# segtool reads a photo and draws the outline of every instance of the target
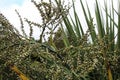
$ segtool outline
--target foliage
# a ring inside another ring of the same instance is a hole
[[[19,32],[15,27],[11,25],[7,19],[0,13],[0,79],[3,80],[11,80],[22,79],[26,80],[25,78],[32,80],[119,80],[120,78],[119,70],[120,68],[120,62],[119,64],[120,59],[119,52],[120,54],[119,45],[119,31],[120,33],[119,22],[119,11],[114,10],[113,3],[111,8],[110,9],[110,13],[108,13],[108,8],[106,2],[105,4],[105,8],[104,12],[106,13],[106,18],[105,19],[102,17],[103,15],[97,0],[96,1],[96,5],[95,10],[97,23],[96,26],[93,23],[93,19],[91,16],[90,10],[87,4],[87,11],[82,1],[83,0],[79,0],[84,13],[87,26],[88,30],[86,32],[82,29],[84,29],[84,25],[82,25],[80,20],[76,11],[74,1],[72,6],[74,13],[74,19],[70,17],[69,12],[70,6],[68,5],[63,5],[64,1],[59,0],[55,0],[56,3],[54,3],[50,0],[49,1],[48,3],[41,0],[39,4],[33,0],[31,2],[35,5],[39,12],[42,18],[42,24],[37,23],[29,20],[26,17],[25,20],[29,25],[30,29],[30,33],[28,37],[25,32],[24,29],[24,25],[21,17],[18,11],[16,10],[21,22],[21,31],[23,32],[22,36]],[[35,26],[39,27],[42,31],[41,31],[39,40],[35,40],[32,36],[33,32],[33,27]],[[44,42],[43,41],[44,36],[46,36],[45,30],[48,29],[50,30],[47,32],[49,35],[49,40]],[[114,12],[116,12],[118,16],[118,23],[115,22],[114,17]],[[118,34],[114,34],[116,27]],[[59,27],[57,32],[55,32],[55,28]],[[96,32],[95,27],[97,27],[97,31]],[[106,23],[103,22],[106,20]],[[114,40],[117,38],[117,41]],[[19,74],[17,73],[20,72]]]
[[[115,9],[114,8],[113,3],[111,0],[112,5],[109,9],[111,10],[108,10],[108,9],[106,1],[104,1],[105,5],[104,6],[104,10],[101,10],[101,8],[99,4],[98,0],[95,0],[95,17],[92,18],[90,10],[88,5],[86,3],[87,9],[87,11],[84,5],[82,0],[80,0],[80,2],[84,15],[88,30],[87,34],[89,31],[89,36],[86,37],[88,38],[82,41],[84,42],[85,40],[88,44],[90,41],[90,44],[94,46],[90,47],[94,50],[89,51],[91,52],[95,51],[94,48],[94,47],[98,48],[96,50],[98,58],[99,57],[101,57],[101,59],[97,58],[99,64],[102,64],[96,67],[99,68],[97,69],[93,69],[96,71],[99,69],[99,71],[91,73],[92,74],[94,73],[94,76],[96,76],[95,73],[99,73],[100,74],[98,75],[103,77],[99,77],[100,80],[104,80],[108,79],[109,80],[114,80],[119,79],[119,76],[118,78],[119,72],[118,74],[117,70],[115,74],[114,73],[116,67],[118,69],[116,65],[114,64],[119,64],[118,59],[119,61],[119,45],[118,47],[119,41],[119,7],[117,13]],[[72,45],[77,46],[81,45],[79,43],[80,38],[81,40],[85,35],[85,33],[83,29],[84,29],[84,25],[82,25],[80,20],[76,11],[74,1],[73,4],[74,18],[68,17],[67,18],[63,16],[63,20],[66,28],[63,33],[67,34],[64,37],[66,38],[63,38],[64,44],[66,44],[66,48],[67,47]],[[116,12],[118,17],[118,23],[115,22],[114,17],[114,12]],[[96,18],[96,22],[97,22],[94,26],[94,20],[92,19]],[[117,34],[115,34],[115,30],[117,27]],[[93,77],[92,80],[95,79],[95,80],[99,78]],[[102,14],[105,13],[105,15]],[[105,17],[105,18],[103,17],[104,15]],[[117,41],[114,40],[118,39],[117,40]],[[115,75],[116,74],[117,74],[117,76]],[[114,69],[113,68],[114,66]]]

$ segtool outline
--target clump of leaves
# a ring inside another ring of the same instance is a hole
[[[84,33],[80,23],[77,15],[75,11],[74,10],[76,22],[75,25],[73,21],[71,24],[68,17],[66,17],[66,16],[69,9],[62,5],[62,4],[61,0],[56,1],[57,4],[55,5],[49,0],[49,3],[43,1],[43,0],[39,3],[38,3],[33,0],[32,1],[38,10],[42,18],[43,22],[43,24],[41,24],[31,21],[26,18],[25,21],[29,24],[30,28],[30,32],[29,37],[25,33],[22,19],[19,13],[16,11],[20,19],[21,23],[21,29],[24,35],[20,35],[18,31],[14,28],[4,16],[0,13],[0,63],[0,74],[1,72],[0,78],[2,75],[2,79],[6,80],[7,79],[18,79],[19,75],[15,74],[16,73],[9,68],[9,64],[12,64],[18,67],[18,69],[26,75],[29,79],[34,80],[43,80],[47,79],[54,80],[74,80],[72,79],[79,80],[86,79],[90,80],[103,79],[114,79],[119,79],[119,58],[120,60],[119,54],[119,50],[118,48],[113,50],[111,50],[112,45],[110,44],[114,44],[115,37],[111,37],[113,38],[108,42],[109,36],[104,35],[100,34],[97,36],[93,27],[94,27],[93,22],[91,18],[89,13],[90,20],[88,19],[87,18],[87,14],[85,13],[84,6],[82,5],[83,11],[84,9],[84,14],[86,14],[86,19],[88,26],[88,31]],[[42,32],[41,32],[39,41],[32,39],[33,29],[32,31],[33,26],[37,26],[42,29]],[[63,26],[61,23],[62,19],[64,21],[67,31],[66,33],[63,27],[60,28],[53,39],[53,34],[56,27],[60,24]],[[49,35],[50,33],[50,37],[48,42],[43,42],[42,40],[45,33],[46,28],[50,29]],[[58,46],[62,39],[64,47],[60,47]],[[89,39],[91,36],[92,38],[93,43],[90,42]],[[98,36],[102,36],[103,37],[98,38]],[[53,43],[55,42],[54,41],[58,40],[58,42]],[[80,29],[80,34],[78,34]],[[80,1],[81,3],[82,4],[82,1]],[[100,17],[99,15],[97,18]]]

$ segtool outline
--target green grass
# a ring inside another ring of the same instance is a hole
[[[50,4],[54,4],[52,3],[48,3],[42,2],[39,4],[32,0],[32,1],[42,16],[41,16],[43,20],[43,24],[33,22],[27,19],[24,20],[29,24],[30,28],[30,32],[29,36],[26,35],[23,28],[24,28],[23,23],[21,17],[17,11],[17,13],[20,19],[21,23],[21,29],[23,33],[22,37],[18,31],[14,28],[2,14],[0,14],[0,20],[1,28],[5,28],[4,29],[2,33],[6,36],[2,37],[0,35],[0,63],[1,61],[0,66],[1,67],[0,72],[0,76],[1,80],[12,79],[17,79],[18,75],[14,74],[14,71],[10,70],[8,63],[10,64],[14,64],[18,69],[32,80],[87,80],[119,80],[120,78],[120,72],[119,74],[120,66],[119,60],[120,58],[120,23],[120,9],[116,10],[114,9],[114,5],[112,0],[111,1],[112,4],[109,8],[108,5],[104,0],[104,7],[101,7],[98,1],[99,0],[95,0],[95,7],[92,11],[96,14],[92,17],[91,9],[89,9],[89,7],[87,3],[86,4],[81,0],[79,0],[80,4],[79,8],[80,7],[82,8],[86,24],[87,31],[84,30],[84,25],[79,17],[80,16],[76,9],[74,1],[71,9],[73,9],[73,13],[74,15],[72,16],[68,13],[69,7],[64,7],[69,5],[63,5],[61,0],[56,0],[56,5],[55,3],[57,9]],[[40,36],[40,40],[36,40],[31,37],[33,33],[33,26],[37,26],[38,27],[42,30]],[[45,42],[43,42],[44,35],[46,36],[45,30],[47,27],[50,31],[47,33],[51,36],[49,36],[49,40]],[[46,12],[39,9],[40,5],[47,11]],[[115,21],[115,14],[117,14],[118,22]],[[59,26],[59,30],[56,32],[54,31],[57,26]],[[96,25],[94,25],[94,20],[92,19],[95,19]],[[50,16],[46,13],[50,12]],[[115,34],[116,29],[117,30],[117,34]],[[102,14],[105,13],[105,15]],[[52,28],[49,27],[52,26]]]

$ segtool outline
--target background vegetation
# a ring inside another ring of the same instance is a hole
[[[35,5],[39,12],[43,21],[42,24],[31,21],[26,18],[25,17],[25,21],[29,24],[30,30],[29,36],[28,34],[27,36],[25,30],[24,32],[24,27],[23,20],[17,10],[16,11],[21,22],[21,30],[23,34],[20,34],[18,30],[13,26],[10,24],[8,20],[4,17],[2,13],[0,13],[0,79],[3,80],[119,80],[120,78],[120,22],[120,8],[118,5],[118,10],[114,9],[113,1],[111,0],[112,5],[108,8],[106,2],[104,2],[104,8],[102,9],[97,0],[95,0],[95,10],[94,8],[95,16],[93,17],[92,18],[91,13],[88,5],[84,6],[86,4],[83,4],[82,0],[80,0],[80,4],[84,13],[84,15],[86,22],[87,26],[87,31],[84,30],[85,25],[82,25],[79,17],[75,7],[74,0],[71,7],[71,5],[66,5],[64,3],[64,1],[60,0],[55,0],[54,3],[50,0],[48,1],[50,2],[45,2],[41,0],[39,4],[33,0],[31,2]],[[34,26],[40,27],[41,31],[39,40],[35,40],[33,36],[32,38],[33,30]],[[72,10],[73,8],[74,17],[73,19],[69,13],[69,11],[70,7]],[[47,41],[44,39],[46,35],[49,35],[49,39]],[[117,23],[115,20],[115,14],[117,15],[118,21]],[[96,24],[94,24],[94,18],[96,18]],[[102,14],[105,13],[105,15]]]

